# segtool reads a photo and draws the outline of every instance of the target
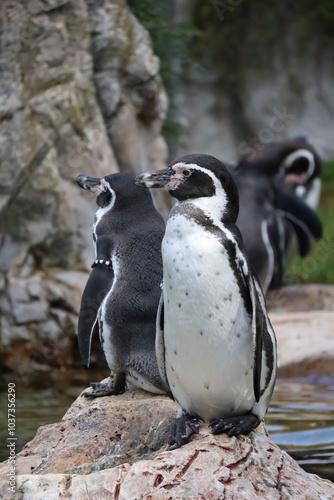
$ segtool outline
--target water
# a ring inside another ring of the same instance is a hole
[[[330,480],[334,483],[334,379],[325,378],[313,384],[309,379],[299,380],[279,380],[276,385],[271,404],[266,417],[266,424],[271,439],[294,458],[304,470]]]
[[[307,379],[295,380],[278,380],[270,407],[266,417],[266,424],[272,440],[296,459],[303,469],[334,482],[334,378],[313,382]],[[86,371],[78,377],[69,376],[67,371],[61,380],[57,376],[57,381],[44,387],[28,387],[20,380],[16,381],[17,412],[16,417],[17,452],[21,450],[25,443],[32,439],[39,426],[59,421],[73,401],[88,384],[88,380],[101,380],[107,373],[97,375]],[[7,437],[6,419],[5,409],[7,405],[6,383],[0,392],[1,442],[6,442],[2,437]],[[4,446],[0,451],[0,461],[7,459],[8,452]]]

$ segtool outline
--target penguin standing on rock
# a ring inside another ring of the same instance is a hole
[[[109,384],[93,383],[91,392],[84,393],[87,398],[124,393],[126,380],[137,387],[156,393],[164,393],[164,387],[160,377],[155,354],[155,320],[161,292],[160,286],[162,278],[161,244],[165,227],[163,220],[154,207],[150,193],[134,185],[132,176],[118,172],[100,179],[79,175],[76,180],[80,187],[97,194],[97,204],[99,208],[96,213],[93,226],[93,237],[96,257],[92,267],[92,272],[83,293],[78,325],[78,335],[79,349],[83,360],[88,367],[90,361],[91,343],[94,332],[98,330],[102,347],[109,367],[116,375],[114,381],[110,378]]]
[[[143,173],[136,176],[135,184],[150,188],[164,188],[178,200],[170,212],[162,245],[163,271],[163,291],[158,313],[156,346],[159,369],[168,391],[180,406],[180,413],[169,435],[169,443],[181,445],[187,442],[191,435],[198,432],[200,419],[208,423],[214,434],[226,433],[230,436],[246,433],[258,426],[268,407],[274,386],[276,374],[276,344],[275,335],[266,312],[263,294],[257,279],[249,265],[243,246],[241,235],[235,224],[238,213],[238,192],[232,177],[227,168],[217,158],[202,154],[190,154],[177,159],[165,170]]]

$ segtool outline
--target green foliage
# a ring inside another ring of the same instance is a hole
[[[288,267],[286,273],[289,283],[297,283],[314,282],[330,284],[334,284],[334,207],[333,203],[334,189],[334,162],[330,162],[323,165],[322,180],[322,193],[318,213],[323,225],[323,237],[321,241],[313,245],[312,251],[305,259],[295,257]]]

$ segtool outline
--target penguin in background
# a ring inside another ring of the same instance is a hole
[[[270,288],[279,288],[283,283],[283,272],[286,264],[297,252],[302,258],[309,252],[312,240],[319,240],[322,235],[322,228],[321,223],[314,210],[320,191],[320,158],[311,146],[302,139],[269,144],[263,151],[258,151],[255,158],[250,159],[242,158],[236,168],[230,170],[237,184],[240,198],[240,210],[237,223],[243,235],[245,246],[253,266],[258,275],[265,293]]]
[[[168,392],[179,406],[179,417],[170,431],[169,444],[181,445],[187,442],[192,434],[198,433],[200,421],[207,422],[214,434],[225,433],[230,436],[246,433],[258,426],[268,407],[275,383],[277,355],[275,335],[266,312],[264,297],[259,283],[249,263],[243,246],[241,234],[235,224],[238,213],[238,191],[231,175],[225,165],[212,156],[203,154],[190,154],[181,157],[171,163],[167,169],[139,174],[134,179],[138,186],[166,189],[177,201],[170,213],[162,246],[163,268],[163,292],[158,312],[156,345],[159,370]]]
[[[313,146],[307,142],[306,138],[301,137],[280,142],[273,142],[269,144],[262,150],[253,152],[251,159],[245,155],[241,157],[237,168],[244,170],[251,170],[259,174],[266,172],[270,172],[271,177],[281,181],[307,204],[313,211],[317,208],[320,196],[321,188],[321,158]]]
[[[271,178],[265,175],[253,175],[233,169],[231,172],[238,188],[240,202],[237,223],[243,237],[244,244],[250,261],[256,273],[265,295],[270,287],[278,288],[282,280],[284,265],[284,247],[280,241],[280,234],[284,234],[284,224],[281,218],[278,214],[274,206],[275,194],[272,184]]]
[[[160,377],[155,354],[155,329],[156,313],[161,292],[160,286],[162,278],[161,244],[165,228],[164,222],[153,205],[151,194],[134,185],[133,178],[125,173],[116,173],[100,179],[79,175],[75,181],[83,189],[94,192],[97,196],[96,202],[98,206],[93,225],[93,239],[95,251],[95,258],[90,276],[83,293],[78,323],[78,339],[80,354],[85,364],[89,366],[93,333],[97,332],[110,370],[116,375],[110,378],[109,384],[91,383],[92,391],[83,394],[88,397],[96,397],[124,393],[126,381],[138,387],[154,393],[164,393],[164,387]]]

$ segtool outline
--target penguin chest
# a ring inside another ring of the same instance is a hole
[[[173,395],[182,408],[189,413],[200,417],[208,422],[216,418],[245,413],[251,409],[254,403],[253,386],[253,358],[251,324],[251,319],[245,308],[239,287],[230,260],[228,251],[214,233],[206,230],[195,222],[183,216],[172,218],[168,224],[162,248],[164,267],[164,293],[165,315],[164,323],[166,375]]]

